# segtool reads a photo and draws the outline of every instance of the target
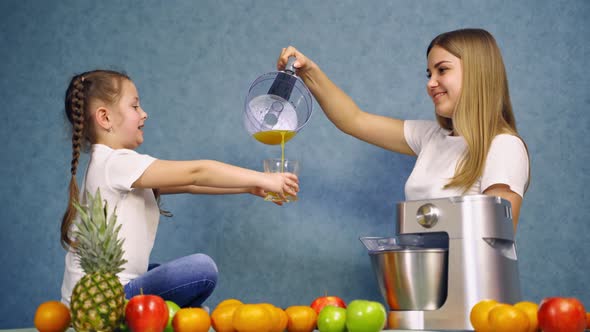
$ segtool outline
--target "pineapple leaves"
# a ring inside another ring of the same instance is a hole
[[[79,213],[79,219],[75,224],[75,228],[74,233],[77,243],[75,248],[77,257],[82,268],[87,274],[97,272],[108,272],[116,274],[123,270],[122,266],[127,262],[123,257],[124,252],[123,247],[124,239],[119,239],[118,234],[121,228],[121,224],[117,224],[116,206],[109,217],[107,200],[103,200],[100,194],[100,189],[97,189],[96,193],[93,197],[87,190],[85,200],[90,204],[83,206],[78,202],[74,202],[74,206]]]

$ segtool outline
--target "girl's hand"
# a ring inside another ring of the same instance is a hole
[[[299,191],[298,177],[292,173],[263,173],[267,176],[271,178],[268,185],[262,188],[267,191],[273,192],[279,195],[279,197],[285,200],[287,194],[294,196],[297,196],[297,192]]]
[[[267,193],[265,190],[259,187],[254,187],[249,190],[250,194],[264,198],[266,197]],[[282,206],[284,202],[280,201],[272,201],[277,205]]]
[[[277,62],[277,70],[284,70],[290,56],[296,56],[296,61],[292,64],[296,69],[296,74],[300,76],[304,75],[304,74],[317,66],[314,62],[309,59],[295,48],[292,46],[286,47],[288,48],[283,48]]]

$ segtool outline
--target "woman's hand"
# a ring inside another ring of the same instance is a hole
[[[284,70],[287,64],[289,56],[293,56],[297,59],[293,64],[296,70],[296,75],[303,77],[306,73],[315,68],[317,68],[317,65],[300,52],[293,46],[288,46],[287,48],[283,48],[277,62],[277,70]]]

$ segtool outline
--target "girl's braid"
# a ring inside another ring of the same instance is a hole
[[[73,151],[71,165],[71,172],[72,176],[75,176],[77,172],[77,168],[80,154],[84,140],[84,108],[85,104],[84,87],[84,76],[79,76],[74,80],[73,85],[74,89],[72,93],[71,106],[71,120],[73,128],[72,143]]]
[[[68,206],[62,220],[61,229],[61,240],[62,246],[66,248],[77,245],[70,236],[69,231],[71,225],[76,215],[76,211],[73,206],[73,202],[77,201],[79,194],[79,190],[76,177],[80,154],[85,137],[84,133],[85,111],[84,113],[86,96],[85,93],[85,82],[84,74],[73,78],[66,94],[66,101],[65,106],[66,114],[73,127],[72,142],[71,179],[69,185],[69,193]]]

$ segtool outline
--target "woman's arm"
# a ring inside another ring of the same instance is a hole
[[[410,155],[415,155],[406,142],[403,129],[403,120],[372,114],[362,111],[351,98],[332,82],[322,70],[316,64],[294,48],[290,46],[282,51],[277,64],[279,70],[284,69],[290,56],[295,56],[297,60],[294,64],[298,74],[312,93],[326,115],[341,131],[366,142],[393,151]]]
[[[514,233],[516,234],[518,221],[520,212],[520,208],[522,203],[522,197],[518,194],[512,191],[508,185],[504,184],[494,184],[486,189],[483,193],[484,194],[492,196],[498,196],[510,202],[512,207],[512,216],[514,229]]]

